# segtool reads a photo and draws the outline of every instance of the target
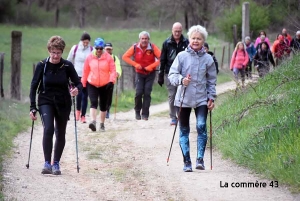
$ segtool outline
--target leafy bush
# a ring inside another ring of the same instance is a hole
[[[224,15],[218,18],[216,22],[218,27],[225,35],[226,40],[232,41],[233,37],[233,25],[237,25],[237,35],[238,39],[241,39],[242,33],[242,12],[243,2],[245,1],[240,1],[239,5],[233,8],[234,9],[229,8],[224,10]],[[257,4],[253,1],[249,0],[250,8],[250,32],[257,33],[262,29],[266,29],[269,25],[270,24],[268,7],[264,7]]]

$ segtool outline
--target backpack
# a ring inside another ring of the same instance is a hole
[[[75,57],[78,47],[78,44],[77,46],[76,44],[73,55],[73,59],[74,61]],[[92,45],[91,47],[90,45],[90,51],[94,50],[93,49]]]

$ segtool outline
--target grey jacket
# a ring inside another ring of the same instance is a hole
[[[183,101],[182,107],[196,108],[202,105],[207,105],[208,98],[209,99],[215,100],[216,96],[216,89],[215,89],[217,78],[216,68],[213,60],[211,56],[202,50],[196,52],[189,47],[184,51],[179,53],[175,59],[170,69],[168,76],[169,81],[172,85],[177,86],[177,91],[174,103],[175,106],[180,106],[182,99]],[[188,73],[191,77],[191,81],[186,88],[185,97],[183,98],[183,92],[185,87],[182,84],[182,79],[188,75]]]

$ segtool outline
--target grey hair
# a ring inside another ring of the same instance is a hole
[[[249,36],[246,36],[245,39],[245,41],[251,41],[251,40]]]
[[[205,27],[204,27],[200,25],[195,25],[191,27],[190,28],[187,34],[190,39],[190,35],[191,36],[193,32],[197,32],[201,34],[204,38],[204,41],[205,39],[206,41],[208,34]]]
[[[147,35],[150,40],[150,35],[147,31],[143,31],[139,33],[139,37],[140,39],[143,35]]]

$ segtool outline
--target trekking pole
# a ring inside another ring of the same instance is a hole
[[[117,100],[118,96],[117,98],[118,94],[118,78],[117,76],[116,87],[115,100],[115,106],[114,119],[116,119],[116,115],[117,105]]]
[[[169,151],[168,157],[167,160],[167,166],[168,164],[170,155],[174,139],[177,127],[179,120],[182,107],[183,101],[184,99],[187,86],[184,86],[184,88],[182,100],[180,104],[179,113],[178,111],[178,116],[174,131],[172,139],[171,144]],[[188,73],[187,78],[190,78],[190,76]]]
[[[34,124],[34,120],[32,120],[32,127],[31,132],[30,145],[29,149],[28,162],[26,165],[27,169],[29,169],[30,156],[31,152],[32,140],[33,132]],[[34,109],[32,112],[35,117],[36,112]]]
[[[75,105],[75,96],[72,97],[73,101],[74,115],[75,129],[75,137],[76,149],[76,153],[77,167],[77,171],[79,174],[79,168],[80,170],[79,166],[78,157],[78,149],[77,134],[77,125],[76,120]]]
[[[211,162],[210,160],[211,164],[211,171],[212,169],[212,113],[213,112],[209,111],[210,121],[210,158]]]

